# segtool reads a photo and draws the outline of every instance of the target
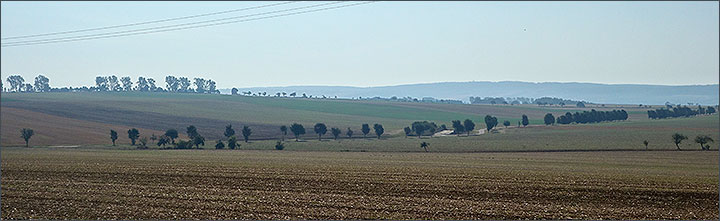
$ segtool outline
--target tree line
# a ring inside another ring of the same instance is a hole
[[[694,110],[686,106],[682,106],[678,105],[675,107],[668,105],[668,109],[662,108],[647,111],[648,115],[648,118],[653,119],[663,119],[668,118],[687,117],[708,114],[714,114],[717,110],[713,107],[709,107],[705,108],[699,105],[698,105],[697,109]]]
[[[576,105],[579,107],[584,107],[587,102],[583,101],[577,101],[573,100],[550,97],[543,97],[535,99],[531,98],[519,97],[515,98],[491,97],[474,97],[470,96],[469,100],[471,104],[509,104],[513,105],[526,104],[551,105],[558,105],[562,106],[567,105]]]
[[[419,138],[428,135],[432,137],[436,132],[441,131],[448,130],[445,124],[438,126],[435,122],[421,121],[415,121],[410,126],[403,128],[404,133],[406,138],[413,135]],[[451,134],[454,134],[458,136],[465,134],[469,136],[471,132],[475,130],[476,124],[470,119],[466,119],[463,121],[457,120],[453,120],[451,126],[453,130]],[[498,118],[487,114],[483,119],[485,124],[485,130],[490,131],[498,125]],[[522,115],[522,120],[518,122],[518,127],[521,125],[525,126],[529,125],[529,119],[526,115]],[[510,121],[505,120],[503,124],[505,127],[510,126]]]
[[[435,103],[458,104],[463,104],[463,101],[459,100],[449,99],[437,99],[433,97],[424,97],[419,99],[408,96],[404,97],[400,97],[394,96],[388,98],[377,96],[373,97],[360,97],[356,98],[359,100],[382,101],[406,102],[414,102],[431,103]],[[351,99],[355,99],[354,97]]]
[[[38,75],[35,79],[34,84],[26,83],[24,77],[17,75],[11,75],[6,80],[10,85],[6,92],[78,92],[82,91],[89,92],[115,92],[130,91],[153,92],[169,92],[192,93],[214,93],[218,95],[219,91],[216,87],[216,82],[210,79],[197,78],[190,79],[186,77],[177,77],[170,75],[165,77],[165,88],[156,85],[156,80],[152,78],[140,76],[135,82],[128,76],[118,78],[116,75],[104,76],[95,76],[95,85],[90,87],[85,86],[73,88],[73,87],[54,88],[50,87],[48,78],[42,75]]]
[[[190,125],[187,129],[188,141],[181,140],[176,143],[174,140],[178,138],[178,131],[174,129],[167,130],[164,135],[157,137],[153,134],[149,140],[157,141],[157,146],[174,145],[174,149],[189,149],[193,147],[198,148],[205,145],[205,138],[199,134],[195,126]],[[437,131],[448,130],[445,124],[438,126],[435,122],[421,121],[415,121],[411,126],[403,128],[406,136],[414,135],[419,138],[422,136],[433,136]],[[275,147],[282,147],[281,141],[284,141],[289,131],[294,137],[296,142],[300,141],[300,136],[305,135],[307,131],[302,124],[294,123],[289,126],[283,125],[279,127],[280,133],[283,136]],[[219,149],[226,147],[233,149],[240,146],[237,142],[235,135],[235,131],[231,125],[227,125],[225,129],[224,135],[227,139],[227,144],[221,139],[216,142],[216,148]],[[323,136],[330,132],[336,141],[343,134],[342,130],[336,127],[328,129],[327,125],[323,123],[318,123],[313,126],[313,132],[318,136],[318,140],[322,140]],[[454,134],[468,134],[475,129],[475,124],[471,119],[466,119],[461,123],[458,121],[453,121]],[[370,124],[362,124],[360,131],[364,138],[372,132],[380,140],[385,131],[384,127],[380,124],[375,123],[371,128]],[[139,136],[139,132],[135,127],[127,131],[132,146],[136,146],[136,141],[141,141],[137,144],[139,148],[146,148],[147,141],[145,141]],[[488,114],[485,118],[485,125],[488,132],[498,125],[498,119]],[[252,132],[249,126],[244,126],[242,130],[242,136],[247,143]],[[114,146],[117,138],[117,132],[111,129],[110,134],[111,140]],[[352,138],[355,133],[351,128],[347,128],[345,134],[348,138]],[[523,115],[522,125],[527,126],[529,121],[526,115]],[[506,126],[509,126],[509,121],[506,121]]]
[[[116,75],[104,76],[95,76],[95,86],[70,87],[54,88],[49,85],[49,79],[43,75],[38,75],[35,79],[35,84],[26,83],[24,78],[19,75],[12,75],[5,80],[10,84],[10,88],[5,88],[1,81],[0,86],[4,92],[34,93],[41,92],[126,92],[130,91],[151,92],[199,93],[218,94],[221,92],[217,89],[216,82],[211,79],[180,77],[169,75],[165,77],[165,87],[158,86],[156,80],[152,78],[139,76],[135,82],[128,76],[118,78]],[[300,95],[295,92],[288,93],[284,92],[276,92],[275,97],[284,97],[321,98],[326,99],[330,97],[324,95],[318,96],[308,95],[304,93]],[[236,88],[231,88],[231,94],[236,95],[240,94],[248,96],[265,96],[269,97],[273,95],[266,92],[253,92],[249,91],[241,92]]]
[[[149,139],[159,147],[167,148],[182,149],[198,149],[205,144],[206,139],[200,134],[195,126],[191,125],[186,128],[187,140],[176,140],[179,136],[179,132],[174,129],[168,129],[163,135],[157,136],[153,133]],[[217,140],[214,148],[221,149],[227,147],[230,149],[235,149],[240,146],[236,133],[231,124],[226,126],[223,134],[225,140],[221,139]],[[294,122],[290,127],[283,125],[279,127],[282,138],[275,147],[282,149],[282,145],[281,141],[284,141],[289,131],[294,135],[296,143],[300,141],[299,136],[306,134],[306,130],[304,126]],[[139,130],[135,128],[132,128],[127,131],[128,137],[131,141],[131,145],[140,148],[148,148],[148,137],[141,137]],[[313,128],[314,133],[318,136],[318,140],[322,140],[322,137],[328,133],[328,127],[323,123],[316,123]],[[244,141],[248,143],[252,134],[252,129],[248,126],[243,126],[240,132]],[[384,127],[380,124],[374,124],[372,129],[379,140],[384,133]],[[336,141],[342,133],[342,130],[333,126],[329,131]],[[114,147],[118,138],[118,133],[114,130],[110,130],[110,139]],[[365,138],[371,131],[369,124],[362,124],[361,131]],[[354,133],[351,128],[347,128],[346,135],[351,139]],[[171,144],[171,148],[166,146]]]
[[[544,123],[547,125],[556,124],[554,123],[563,124],[568,124],[575,123],[579,124],[594,123],[624,120],[628,120],[628,113],[624,110],[600,111],[596,111],[594,108],[590,111],[577,112],[573,113],[567,112],[563,115],[556,118],[551,113],[547,113],[544,117]]]
[[[7,77],[6,81],[11,85],[6,92],[50,92],[52,89],[49,84],[49,79],[43,75],[38,75],[34,80],[34,84],[26,83],[24,78],[18,75],[14,75]],[[3,90],[6,90],[4,87],[3,86]]]
[[[52,88],[49,83],[49,79],[43,75],[38,75],[35,79],[35,84],[26,83],[24,78],[19,75],[11,75],[6,80],[11,87],[5,88],[0,81],[0,86],[4,92],[34,93],[41,92],[127,92],[131,91],[150,92],[198,93],[217,94],[221,93],[212,79],[180,77],[169,75],[165,77],[165,87],[157,86],[157,82],[154,78],[139,76],[135,82],[129,76],[119,77],[114,75],[106,76],[95,76],[95,86]],[[274,96],[279,97],[283,96],[309,98],[321,98],[326,99],[331,97],[323,95],[314,96],[303,93],[300,95],[296,92],[287,93],[285,92],[277,92]],[[248,96],[265,96],[269,97],[273,95],[266,92],[250,92],[252,91],[241,92],[236,88],[231,88],[231,94],[236,95],[240,94]]]
[[[175,140],[179,137],[178,131],[174,129],[169,129],[162,135],[158,137],[153,134],[150,139],[157,142],[157,146],[165,148],[168,145],[172,145],[176,149],[192,149],[194,145],[196,149],[200,149],[200,146],[205,146],[205,139],[197,130],[196,126],[190,125],[186,129],[189,140],[179,140],[176,144]],[[223,149],[227,146],[230,149],[235,149],[241,147],[235,135],[235,131],[231,125],[227,125],[225,129],[224,135],[227,139],[227,145],[222,139],[216,140],[215,149]],[[437,127],[435,123],[424,121],[415,121],[412,126],[413,130],[408,127],[404,128],[406,137],[413,133],[419,138],[427,131],[434,131]],[[140,149],[144,149],[148,148],[148,137],[140,137],[139,129],[132,128],[127,131],[128,137],[131,141],[132,146],[136,146]],[[474,128],[474,124],[471,120],[467,119],[461,123],[458,121],[453,121],[455,129],[453,133],[460,134],[474,129],[468,129],[464,130],[461,128]],[[702,150],[710,150],[708,143],[715,142],[712,138],[706,135],[699,135],[695,137],[694,142],[699,144]],[[299,142],[299,136],[305,134],[305,128],[300,124],[294,123],[288,128],[295,136],[295,140]],[[677,148],[677,150],[681,150],[680,144],[689,137],[679,133],[674,133],[671,137],[673,142]],[[23,128],[20,132],[28,148],[31,137],[35,134],[33,129]],[[322,123],[317,123],[313,128],[320,141],[327,130],[326,125]],[[288,127],[283,125],[279,128],[283,136],[282,141],[277,141],[275,148],[279,150],[285,149],[282,142],[287,134]],[[248,143],[252,130],[247,126],[243,126],[241,132],[245,142]],[[486,126],[488,131],[497,124],[491,115],[486,115]],[[379,124],[374,124],[373,128],[379,140],[385,129]],[[118,133],[114,130],[110,130],[110,138],[113,146],[116,146],[116,141],[118,138]],[[335,141],[342,132],[339,128],[330,128]],[[370,128],[368,124],[363,124],[361,131],[364,137],[370,132]],[[353,135],[353,131],[348,127],[346,134],[351,139]],[[644,139],[643,143],[647,151],[650,142]],[[427,152],[428,143],[424,142],[420,145]],[[440,128],[444,128],[443,124]],[[526,123],[521,123],[526,126]]]

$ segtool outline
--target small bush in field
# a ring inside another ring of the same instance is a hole
[[[285,148],[283,143],[281,141],[277,141],[276,146],[275,144],[275,149],[278,150],[283,150]]]

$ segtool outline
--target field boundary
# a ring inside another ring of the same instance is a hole
[[[509,153],[541,153],[545,152],[550,153],[575,152],[717,152],[720,150],[700,150],[696,149],[670,150],[648,149],[650,150],[638,149],[569,149],[565,150],[561,149],[549,150],[505,150],[507,151],[495,150],[467,151],[432,151],[426,152],[422,150],[414,151],[381,151],[359,150],[340,149],[335,151],[321,150],[296,150],[250,149],[234,149],[236,150],[226,149],[205,148],[197,149],[179,149],[157,148],[144,149],[134,148],[95,147],[89,146],[77,146],[79,145],[69,146],[65,145],[63,146],[48,146],[36,147],[8,146],[0,146],[1,149],[7,148],[18,149],[54,149],[77,150],[117,150],[140,151],[225,151],[229,152],[238,151],[276,152],[314,152],[321,153],[326,152],[330,153],[337,152],[337,153],[350,152],[381,153],[426,153],[430,154],[435,153]]]

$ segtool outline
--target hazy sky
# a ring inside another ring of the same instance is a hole
[[[266,86],[314,85],[372,86],[449,81],[499,81],[624,83],[678,85],[691,84],[717,84],[719,75],[718,2],[378,2],[370,4],[313,13],[202,28],[143,35],[64,43],[0,48],[2,80],[10,74],[20,74],[29,82],[38,74],[48,75],[52,86],[92,85],[96,75],[143,76],[155,78],[164,88],[164,75],[212,78],[220,88]],[[123,24],[192,15],[269,4],[271,2],[1,2],[2,37],[45,33]],[[316,4],[320,2],[299,2],[281,6],[132,28],[140,28],[228,17]],[[128,28],[82,33],[87,34],[124,30]]]

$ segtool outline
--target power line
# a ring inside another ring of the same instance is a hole
[[[1,47],[8,47],[29,45],[33,45],[54,43],[67,42],[87,40],[107,38],[120,37],[126,36],[146,34],[179,30],[205,27],[221,25],[243,22],[266,19],[280,17],[302,14],[320,11],[329,10],[340,8],[355,6],[364,4],[375,3],[373,2],[363,2],[359,3],[316,9],[303,11],[262,17],[233,21],[222,22],[210,24],[176,28],[158,30],[141,32],[132,33],[126,34],[120,34],[105,36],[94,37],[74,39],[53,41],[33,43],[29,43],[8,45],[4,45]]]
[[[295,3],[295,1],[287,1],[289,2],[284,2],[264,5],[230,10],[202,14],[187,16],[165,19],[150,21],[134,23],[118,25],[102,27],[84,29],[58,32],[39,34],[19,36],[0,38],[0,39],[5,40],[11,39],[30,38],[36,37],[58,35],[74,33],[93,31],[111,29],[115,28],[128,27],[142,25],[173,21],[193,18],[209,16],[241,11],[270,7],[292,3]]]
[[[11,44],[36,43],[50,41],[55,41],[78,38],[97,37],[95,36],[113,35],[126,33],[139,32],[151,30],[168,28],[184,26],[207,23],[215,22],[219,21],[250,17],[256,16],[283,12],[323,6],[325,5],[341,3],[342,2],[336,2],[332,3],[326,3],[315,5],[273,11],[232,17],[217,19],[196,22],[184,23],[172,25],[160,26],[145,28],[111,32],[91,34],[84,35],[42,39],[19,41],[2,43],[6,45]]]
[[[103,37],[120,36],[125,36],[144,33],[152,33],[156,31],[153,30],[158,30],[157,32],[161,32],[165,30],[177,30],[188,29],[186,28],[174,28],[177,27],[187,26],[194,27],[203,27],[203,25],[197,25],[198,24],[212,23],[209,26],[217,25],[211,22],[216,22],[257,16],[292,11],[329,5],[341,3],[344,2],[339,1],[337,2],[325,3],[313,5],[273,11],[240,16],[203,21],[186,23],[173,25],[161,26],[148,28],[102,33],[85,35],[65,37],[47,39],[43,39],[22,41],[10,42],[2,44],[3,47],[25,45],[62,42],[95,39]],[[197,26],[189,26],[191,25],[195,25]]]

